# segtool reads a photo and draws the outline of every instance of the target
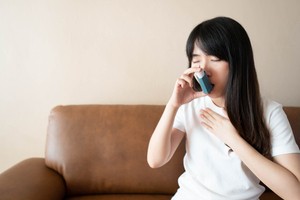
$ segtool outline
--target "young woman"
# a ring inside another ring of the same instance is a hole
[[[149,142],[147,159],[150,166],[154,168],[162,166],[169,161],[183,138],[186,137],[186,154],[184,158],[184,165],[185,171],[179,178],[179,188],[172,200],[195,200],[208,199],[257,200],[265,188],[259,184],[261,181],[281,197],[285,199],[300,199],[300,152],[295,140],[289,123],[281,105],[273,101],[266,100],[261,98],[254,62],[251,44],[247,34],[243,27],[235,20],[225,17],[218,17],[213,19],[205,21],[194,28],[187,41],[186,51],[189,62],[189,67],[177,80],[172,95],[167,104],[163,114]],[[213,87],[212,91],[207,95],[202,92],[197,91],[197,83],[193,77],[195,72],[205,71]]]

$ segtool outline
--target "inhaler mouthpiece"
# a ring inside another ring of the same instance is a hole
[[[212,90],[213,89],[213,85],[210,82],[210,81],[207,76],[205,72],[206,71],[202,71],[198,72],[195,72],[194,75],[195,78],[200,85],[202,89],[205,94],[209,94]]]

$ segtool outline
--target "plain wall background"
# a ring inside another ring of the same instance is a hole
[[[187,60],[185,54],[185,43],[189,33],[201,21],[218,16],[229,16],[240,22],[246,29],[252,42],[262,95],[289,106],[300,106],[299,80],[300,68],[299,63],[300,53],[300,0],[253,0],[249,1],[233,0],[226,1],[220,0],[151,0],[36,0],[0,0],[0,172],[25,158],[38,156],[43,157],[44,153],[48,116],[52,108],[60,104],[165,104],[168,100],[176,80],[187,66]]]

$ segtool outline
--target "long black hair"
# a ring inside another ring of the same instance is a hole
[[[212,55],[217,57],[222,60],[227,61],[229,65],[229,74],[226,88],[225,105],[230,121],[242,137],[251,145],[262,154],[268,157],[270,154],[270,133],[264,121],[263,107],[259,87],[251,43],[247,33],[243,27],[236,21],[227,17],[217,17],[203,22],[193,29],[188,38],[186,46],[186,51],[189,62],[189,66],[190,68],[193,56],[194,44],[198,45],[200,49],[208,55]]]

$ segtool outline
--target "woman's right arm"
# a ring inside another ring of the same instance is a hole
[[[178,108],[171,105],[167,104],[164,111],[162,116],[155,129],[149,143],[148,149],[147,160],[150,167],[155,168],[161,167],[165,164],[170,160],[174,153],[184,136],[184,133],[177,129],[173,128],[173,124],[175,116],[177,112]]]
[[[166,106],[164,111],[155,129],[149,143],[147,157],[148,164],[153,168],[161,167],[169,161],[173,155],[183,138],[185,134],[181,131],[173,127],[174,120],[177,112],[180,106],[193,100],[194,99],[206,95],[202,92],[195,92],[192,88],[192,84],[193,74],[198,71],[202,70],[198,67],[192,67],[185,70],[181,77],[177,79],[172,95],[169,101]]]

